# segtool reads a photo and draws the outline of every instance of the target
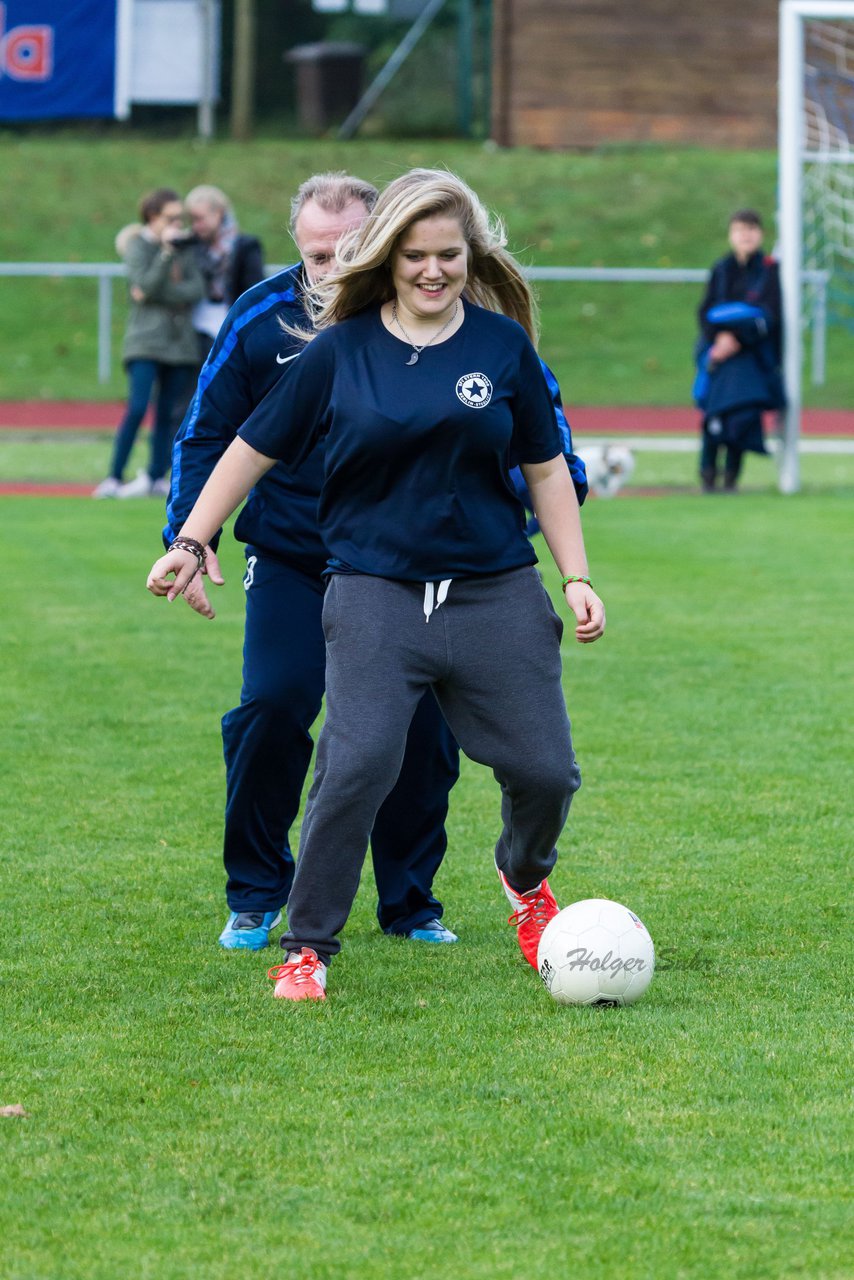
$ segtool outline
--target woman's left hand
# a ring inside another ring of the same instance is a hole
[[[564,592],[567,604],[576,617],[577,623],[575,634],[577,642],[584,644],[591,643],[603,636],[606,623],[604,604],[591,588],[581,581],[567,584]]]

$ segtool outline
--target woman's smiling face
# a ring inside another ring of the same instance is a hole
[[[443,321],[462,293],[466,283],[468,267],[468,249],[459,220],[447,215],[434,215],[414,222],[401,236],[392,255],[392,279],[400,312],[420,321]]]

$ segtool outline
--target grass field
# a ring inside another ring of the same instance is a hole
[[[58,135],[0,131],[2,260],[115,262],[115,232],[134,217],[140,193],[168,181],[184,192],[199,182],[215,182],[233,195],[243,227],[262,237],[270,263],[293,261],[294,251],[286,231],[288,197],[303,179],[319,168],[347,168],[381,184],[413,165],[446,166],[460,172],[508,222],[511,246],[527,264],[707,268],[725,249],[725,224],[732,209],[754,204],[766,214],[772,245],[777,176],[772,152],[729,152],[649,147],[617,148],[584,155],[491,149],[481,144],[442,140],[334,142],[263,138],[250,145],[137,135],[101,136],[96,131],[66,130]],[[541,284],[544,357],[558,374],[568,404],[680,404],[689,402],[698,285]],[[0,398],[116,397],[126,392],[120,357],[125,311],[122,284],[114,286],[113,369],[109,385],[96,382],[96,284],[90,280],[2,279]],[[806,404],[835,407],[854,404],[854,370],[849,333],[829,331],[827,386],[813,389],[805,379]],[[21,192],[26,190],[26,213],[21,215]]]
[[[490,860],[498,813],[496,785],[484,770],[468,763],[452,800],[449,853],[438,888],[461,944],[430,950],[379,935],[367,876],[322,1008],[274,1006],[263,971],[276,955],[223,954],[214,941],[225,916],[219,850],[223,784],[217,717],[237,699],[242,625],[239,552],[227,539],[228,583],[214,624],[145,595],[141,583],[158,546],[159,505],[3,499],[6,546],[2,827],[4,905],[0,1104],[22,1104],[28,1119],[1,1119],[0,1218],[4,1280],[211,1280],[284,1272],[312,1280],[475,1280],[639,1277],[643,1280],[847,1278],[851,1273],[849,1061],[851,761],[843,743],[851,725],[850,490],[782,499],[769,492],[711,501],[689,496],[590,503],[585,522],[595,581],[609,605],[609,635],[588,650],[565,641],[566,690],[584,779],[553,881],[561,900],[604,894],[630,903],[657,939],[660,967],[647,998],[631,1010],[572,1011],[554,1006],[516,950]]]
[[[0,483],[7,481],[96,485],[106,472],[112,441],[105,433],[0,431]],[[635,469],[626,491],[660,487],[671,490],[697,488],[697,448],[687,452],[634,452]],[[815,455],[803,453],[800,462],[802,487],[807,494],[829,493],[854,499],[854,454]],[[772,459],[749,454],[745,457],[741,486],[751,491],[771,493],[776,489],[778,472]],[[126,472],[129,477],[148,463],[148,433],[142,432]],[[625,441],[631,448],[631,438]]]

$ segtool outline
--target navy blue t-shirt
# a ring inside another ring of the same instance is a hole
[[[543,462],[560,455],[563,447],[539,359],[522,327],[508,318],[466,303],[464,322],[448,340],[424,350],[417,364],[407,365],[413,348],[387,331],[374,307],[324,331],[310,342],[237,433],[260,453],[298,467],[321,436],[326,440],[325,473],[318,510],[321,531],[331,559],[362,573],[409,581],[426,581],[499,572],[537,562],[524,530],[525,514],[508,473],[515,464]]]

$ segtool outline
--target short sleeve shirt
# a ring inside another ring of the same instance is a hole
[[[525,514],[508,473],[514,465],[547,461],[562,453],[562,444],[539,359],[522,327],[508,318],[466,303],[463,325],[446,341],[424,349],[417,362],[411,365],[412,347],[386,330],[376,307],[325,330],[310,342],[245,423],[238,434],[260,453],[297,466],[320,438],[326,439],[325,470],[318,511],[321,531],[331,559],[360,572],[401,580],[428,581],[501,572],[537,561],[524,531]]]

